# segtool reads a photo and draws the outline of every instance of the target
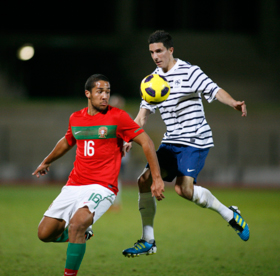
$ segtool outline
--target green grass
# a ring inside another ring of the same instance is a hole
[[[234,204],[239,206],[250,227],[251,236],[248,242],[243,242],[219,215],[212,211],[203,209],[178,197],[171,188],[167,188],[165,193],[166,199],[158,204],[155,229],[158,253],[151,256],[142,256],[138,258],[124,258],[121,253],[123,249],[131,246],[141,235],[141,223],[138,208],[138,193],[136,188],[124,186],[122,195],[123,205],[121,211],[117,213],[108,211],[94,226],[94,236],[87,244],[86,254],[79,272],[78,276],[121,275],[158,275],[162,276],[199,275],[280,275],[280,262],[279,258],[280,246],[280,217],[279,213],[280,205],[280,190],[274,190],[210,189],[224,204],[229,205]],[[52,275],[63,275],[67,244],[41,243],[37,237],[37,226],[44,212],[60,190],[61,186],[42,186],[0,186],[0,275],[6,276],[21,275],[35,276]]]

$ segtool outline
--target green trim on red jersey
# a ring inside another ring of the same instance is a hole
[[[142,129],[141,127],[139,128],[138,129],[133,132],[136,133]]]
[[[76,140],[95,139],[107,139],[114,138],[118,137],[116,135],[117,125],[107,125],[103,126],[84,126],[86,127],[78,126],[73,126],[71,127],[72,133]]]

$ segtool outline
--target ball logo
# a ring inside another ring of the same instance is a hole
[[[99,138],[106,138],[107,133],[108,135],[108,131],[107,127],[100,127],[98,130]]]

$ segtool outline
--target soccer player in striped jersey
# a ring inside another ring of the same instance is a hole
[[[142,100],[139,112],[134,120],[143,128],[150,114],[155,113],[157,107],[167,128],[157,153],[163,179],[171,182],[176,177],[175,190],[178,195],[204,208],[208,208],[217,212],[236,230],[241,239],[245,241],[249,239],[249,229],[247,224],[241,216],[237,207],[226,207],[207,189],[196,185],[197,176],[203,167],[210,148],[214,146],[211,129],[206,120],[202,100],[202,96],[210,103],[216,99],[222,103],[228,105],[234,109],[241,112],[241,116],[246,117],[247,113],[245,101],[237,101],[215,83],[197,66],[173,57],[174,48],[172,38],[167,32],[159,30],[151,34],[148,40],[150,54],[157,67],[152,73],[164,76],[169,82],[171,89],[170,95],[166,101],[156,105],[152,105]],[[152,179],[148,164],[138,179],[139,193],[139,209],[142,219],[143,232],[142,238],[135,243],[133,247],[123,251],[124,256],[137,256],[143,254],[151,254],[156,252],[156,246],[154,236],[153,222],[156,210],[156,203],[151,194],[150,186]],[[132,143],[128,143],[124,150],[130,149]]]
[[[85,85],[85,93],[88,103],[88,107],[73,113],[70,117],[68,129],[64,137],[60,139],[54,148],[33,173],[38,177],[47,173],[51,164],[75,146],[77,146],[74,167],[69,176],[67,183],[45,213],[38,227],[38,238],[45,242],[68,242],[64,275],[77,275],[81,263],[86,249],[86,241],[90,235],[91,227],[112,205],[118,192],[118,179],[121,163],[123,141],[134,141],[141,146],[150,165],[153,177],[153,195],[159,199],[163,198],[162,192],[164,187],[153,142],[144,131],[125,111],[108,105],[110,94],[110,84],[108,78],[100,74],[90,76]]]

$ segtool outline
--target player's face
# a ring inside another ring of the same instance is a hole
[[[92,88],[91,92],[86,90],[85,94],[89,100],[90,105],[94,112],[101,112],[107,109],[109,101],[110,95],[110,83],[106,81],[101,80],[96,82],[95,81],[95,86],[96,87]]]
[[[155,43],[149,44],[149,49],[151,56],[157,67],[162,68],[163,71],[166,72],[170,70],[173,66],[173,54],[174,48],[172,47],[168,49],[160,42],[161,43]]]

